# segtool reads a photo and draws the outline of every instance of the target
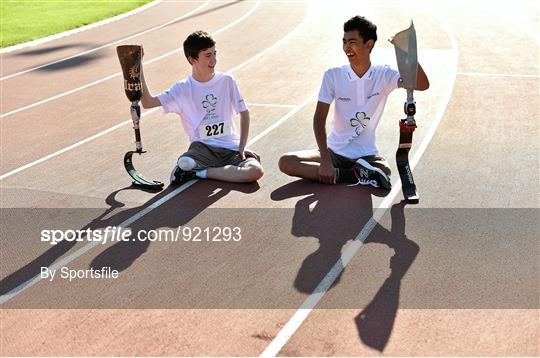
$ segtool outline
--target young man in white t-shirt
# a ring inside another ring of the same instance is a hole
[[[231,75],[215,71],[217,60],[215,42],[207,32],[197,31],[188,36],[183,44],[185,56],[192,67],[192,74],[173,85],[167,90],[153,97],[148,89],[141,66],[143,92],[141,103],[145,109],[161,106],[164,113],[177,113],[181,118],[183,127],[189,137],[191,143],[187,152],[180,156],[171,174],[171,185],[178,185],[195,178],[208,178],[231,182],[255,182],[263,176],[263,171],[258,154],[245,148],[248,136],[250,119],[248,110],[235,81]],[[233,117],[240,114],[240,129],[236,124]]]
[[[401,86],[399,73],[387,66],[376,66],[371,64],[370,55],[377,39],[376,26],[364,17],[356,16],[344,23],[343,49],[349,61],[348,65],[327,70],[324,75],[318,98],[313,124],[318,150],[309,150],[287,153],[279,159],[279,169],[287,175],[319,181],[326,184],[334,184],[338,182],[355,183],[391,189],[390,170],[386,161],[379,154],[375,138],[375,132],[382,115],[387,98],[391,91]],[[429,86],[429,81],[421,66],[418,66],[417,90],[426,90]],[[330,105],[335,99],[335,110],[330,133],[327,137],[325,125]]]

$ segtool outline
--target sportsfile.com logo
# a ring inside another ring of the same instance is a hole
[[[242,238],[242,231],[240,227],[216,226],[201,227],[197,226],[180,226],[174,229],[142,229],[134,231],[129,228],[125,228],[118,226],[108,226],[103,228],[92,229],[88,228],[84,229],[70,229],[66,230],[54,229],[47,229],[41,230],[40,241],[48,243],[54,246],[61,242],[96,242],[104,245],[113,242],[190,242],[239,242]]]

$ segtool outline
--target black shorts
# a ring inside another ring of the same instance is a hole
[[[329,153],[330,153],[333,165],[337,168],[344,168],[348,169],[352,167],[355,163],[357,159],[364,159],[373,166],[381,169],[387,176],[391,176],[391,170],[388,165],[387,161],[383,157],[372,155],[368,156],[360,157],[354,160],[345,157],[335,153],[329,149]]]
[[[216,147],[205,144],[201,142],[195,141],[189,146],[188,151],[182,154],[181,157],[186,156],[192,158],[196,163],[196,167],[192,170],[200,170],[212,167],[222,167],[228,165],[243,167],[248,162],[256,159],[252,157],[242,159],[239,152],[225,148]]]

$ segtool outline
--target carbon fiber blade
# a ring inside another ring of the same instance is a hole
[[[409,28],[397,33],[393,38],[393,43],[395,50],[398,68],[403,81],[404,88],[409,89],[416,89],[417,85],[417,67],[418,63],[417,54],[417,45],[416,34],[413,22],[411,19],[411,24]]]
[[[133,165],[132,155],[137,152],[131,151],[125,154],[124,159],[124,166],[126,170],[133,180],[133,184],[145,187],[152,189],[161,189],[164,185],[164,183],[157,181],[148,179],[141,174]]]

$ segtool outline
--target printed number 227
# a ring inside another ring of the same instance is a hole
[[[218,124],[214,124],[210,126],[210,125],[205,126],[205,128],[207,132],[207,136],[211,136],[221,134],[223,133],[224,123],[220,123]]]

